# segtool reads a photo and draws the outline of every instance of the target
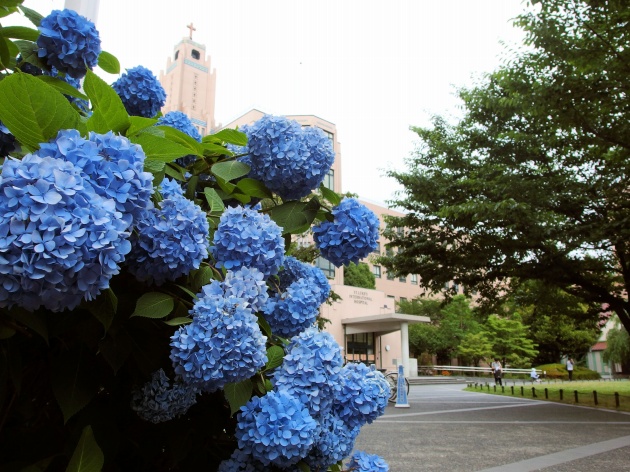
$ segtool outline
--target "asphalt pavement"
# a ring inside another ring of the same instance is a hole
[[[379,455],[389,463],[391,472],[445,471],[450,472],[521,472],[532,471],[559,472],[630,471],[630,414],[626,413],[522,398],[463,391],[465,384],[457,385],[412,385],[408,398],[409,408],[399,408],[391,404],[384,415],[371,424],[363,427],[354,448]]]

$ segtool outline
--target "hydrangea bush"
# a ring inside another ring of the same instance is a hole
[[[379,223],[360,202],[341,198],[321,184],[334,159],[331,142],[316,128],[305,129],[285,118],[267,116],[241,130],[224,130],[201,138],[188,117],[177,111],[160,117],[166,94],[153,74],[140,65],[121,74],[117,58],[101,49],[98,32],[92,23],[68,9],[43,16],[18,1],[4,2],[0,87],[0,434],[0,470],[22,470],[99,470],[342,471],[361,427],[383,413],[390,389],[382,374],[364,367],[343,366],[340,349],[333,337],[317,328],[319,306],[331,299],[330,286],[322,271],[287,254],[293,237],[311,228],[322,255],[339,265],[371,253]],[[360,470],[388,470],[381,459],[355,454],[349,465]],[[14,15],[24,15],[34,27],[7,27]],[[109,85],[92,70],[97,67],[120,77]]]

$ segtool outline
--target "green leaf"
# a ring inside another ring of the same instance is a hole
[[[180,131],[170,126],[162,125],[157,127],[159,129],[163,131],[164,137],[185,147],[189,149],[189,154],[195,154],[193,155],[203,156],[204,149],[201,144],[187,134]]]
[[[265,371],[271,370],[281,365],[285,354],[283,348],[279,346],[270,346],[267,350],[267,354],[268,360],[265,366]]]
[[[216,191],[216,190],[210,187],[206,187],[204,190],[204,194],[210,208],[210,214],[222,214],[225,209],[223,201]]]
[[[52,360],[51,371],[51,382],[54,395],[62,411],[64,418],[64,425],[74,415],[88,404],[95,395],[98,389],[98,384],[94,374],[93,359],[84,351],[78,348],[69,351],[65,351]]]
[[[35,76],[40,80],[55,88],[63,94],[78,98],[85,100],[88,100],[88,97],[82,93],[77,89],[62,79],[45,75]]]
[[[202,143],[202,148],[203,146],[205,156],[231,156],[234,154],[226,148],[218,144],[206,143]]]
[[[25,73],[15,73],[0,81],[0,119],[16,138],[20,142],[31,149],[37,149],[40,143],[45,142],[54,137],[60,129],[82,129],[79,114],[62,94],[37,78]]]
[[[80,439],[67,467],[65,472],[100,472],[104,464],[104,457],[103,453],[95,439],[91,426],[87,425],[83,429]]]
[[[244,176],[248,174],[251,168],[246,164],[236,161],[230,161],[228,162],[223,162],[215,164],[211,167],[212,174],[228,182]]]
[[[39,27],[42,19],[43,19],[43,16],[34,10],[33,10],[22,5],[20,5],[19,8],[27,19],[37,27]]]
[[[123,133],[129,128],[130,124],[129,116],[119,96],[112,87],[90,70],[88,70],[84,82],[83,87],[92,104],[93,112],[92,116],[88,120],[88,130],[100,133],[105,133],[112,131],[119,133]]]
[[[164,321],[164,323],[170,326],[178,326],[191,323],[192,319],[188,317],[179,317]]]
[[[258,323],[259,325],[264,334],[269,338],[271,338],[273,334],[270,326],[266,319],[261,315],[257,313]]]
[[[153,126],[157,123],[157,119],[152,118],[148,118],[136,116],[129,116],[130,125],[126,132],[126,136],[129,138],[139,133],[140,131]]]
[[[283,234],[292,233],[297,233],[301,231],[306,227],[310,225],[315,218],[317,211],[312,208],[311,202],[307,203],[295,201],[291,202],[287,202],[272,209],[269,216],[283,229]]]
[[[300,471],[303,472],[311,472],[311,470],[309,466],[305,463],[301,461],[297,464],[297,465]]]
[[[9,48],[9,44],[11,41],[7,39],[2,36],[0,31],[0,64],[5,68],[9,68],[11,61],[11,54]]]
[[[157,136],[144,132],[130,138],[131,141],[140,145],[143,149],[147,157],[147,160],[156,160],[165,163],[174,161],[176,159],[190,154],[190,149],[183,146],[163,137]]]
[[[198,293],[202,287],[210,283],[214,278],[215,273],[212,268],[206,265],[202,265],[199,269],[191,271],[190,276],[191,281],[192,285],[191,287]]]
[[[335,192],[326,187],[323,183],[321,183],[319,188],[322,194],[322,196],[334,206],[336,206],[340,204],[342,200],[342,197]]]
[[[235,413],[250,400],[253,390],[253,385],[250,379],[247,379],[240,382],[227,384],[224,388],[224,393],[231,409],[231,416]]]
[[[35,29],[30,28],[21,26],[9,26],[0,28],[0,35],[6,38],[20,39],[29,41],[36,42],[40,35],[39,31]]]
[[[248,195],[253,197],[262,198],[272,198],[273,196],[272,192],[261,182],[257,180],[249,178],[242,178],[236,185],[239,190]]]
[[[134,342],[132,337],[126,329],[122,328],[107,333],[105,337],[100,341],[98,345],[100,353],[110,366],[115,375],[118,371],[126,362],[133,349]]]
[[[30,329],[39,335],[48,343],[48,329],[46,321],[46,314],[39,312],[30,312],[19,307],[15,307],[5,312],[18,322]]]
[[[98,58],[98,66],[104,71],[111,74],[120,74],[120,64],[117,58],[111,54],[105,51],[101,51]]]
[[[116,294],[114,293],[112,289],[108,288],[101,293],[96,299],[82,305],[103,325],[106,333],[107,333],[115,316],[117,311],[118,301]]]
[[[20,472],[45,472],[48,468],[54,457],[50,457],[38,461],[38,462],[32,464],[21,469],[20,468]]]
[[[29,41],[17,40],[13,42],[17,46],[22,59],[24,63],[29,63],[40,69],[45,70],[49,68],[44,61],[38,57],[38,48],[37,44]]]
[[[174,307],[174,300],[172,296],[158,292],[150,292],[142,295],[137,301],[135,310],[131,317],[136,316],[157,319],[163,318],[171,313]]]
[[[246,146],[248,141],[246,133],[232,129],[224,129],[210,136],[223,142],[239,146]]]

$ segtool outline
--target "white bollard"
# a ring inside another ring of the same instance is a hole
[[[398,365],[398,371],[397,394],[397,398],[395,406],[397,408],[409,408],[410,406],[408,402],[406,385],[404,373],[404,369],[403,365]]]

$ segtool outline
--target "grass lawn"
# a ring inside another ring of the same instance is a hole
[[[492,383],[481,383],[466,388],[466,390],[501,395],[511,395],[521,397],[575,404],[630,412],[630,380],[605,381],[601,380],[581,381],[558,381],[552,380],[534,384],[530,382],[519,382],[515,384],[511,382],[504,382],[504,387],[496,386]]]

